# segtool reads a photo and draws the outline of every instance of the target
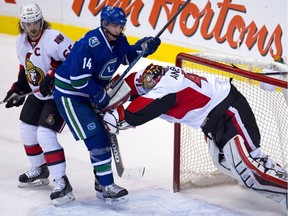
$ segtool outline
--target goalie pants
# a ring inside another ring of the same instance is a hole
[[[260,145],[260,132],[256,122],[256,120],[252,110],[248,102],[244,96],[231,84],[231,89],[227,97],[208,114],[206,124],[201,127],[203,132],[211,139],[215,142],[218,148],[223,149],[224,146],[230,139],[239,134],[244,140],[246,148],[250,152],[261,146]],[[211,138],[208,134],[212,134]]]

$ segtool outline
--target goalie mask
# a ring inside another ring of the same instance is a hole
[[[152,89],[160,80],[161,78],[165,73],[165,71],[163,67],[158,65],[155,65],[151,63],[151,64],[147,66],[143,72],[142,77],[142,81],[141,83],[143,88],[148,91]]]
[[[43,17],[42,12],[40,8],[37,4],[33,3],[30,3],[23,5],[20,10],[20,24],[22,28],[23,29],[25,30],[23,23],[30,23],[37,22],[35,21],[41,20],[41,29],[43,26],[44,21]]]

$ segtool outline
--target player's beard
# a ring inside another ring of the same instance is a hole
[[[32,30],[28,32],[27,33],[30,39],[34,41],[38,39],[40,37],[41,33],[41,29],[37,30]]]

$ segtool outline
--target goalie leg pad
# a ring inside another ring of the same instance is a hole
[[[223,150],[226,160],[230,167],[230,169],[234,174],[240,184],[244,184],[246,187],[250,188],[268,198],[279,203],[284,211],[287,212],[287,179],[283,178],[283,176],[279,175],[275,169],[266,167],[261,158],[254,158],[250,155],[245,147],[244,141],[241,136],[237,135],[230,140],[224,147]]]
[[[231,178],[235,179],[235,178],[228,165],[223,153],[216,145],[214,141],[208,138],[207,141],[209,149],[209,153],[211,157],[213,163],[217,168],[219,171],[226,175],[231,177]],[[212,137],[212,136],[213,135],[209,136]]]

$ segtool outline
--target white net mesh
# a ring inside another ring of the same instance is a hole
[[[199,64],[188,60],[182,61],[182,69],[188,72],[192,72],[201,76],[205,76],[212,73],[221,79],[229,77],[233,78],[233,83],[237,88],[247,99],[254,113],[260,130],[262,151],[267,154],[273,159],[284,166],[288,163],[288,112],[287,105],[279,86],[276,91],[271,92],[260,89],[260,82],[227,72],[221,70],[221,68],[217,69]],[[217,176],[214,183],[229,182],[224,175],[223,180],[219,180],[219,173],[213,164],[208,151],[208,147],[201,130],[196,130],[182,124],[180,134],[181,138],[180,149],[180,185],[182,186],[189,182],[198,185],[206,185],[205,181],[208,181],[207,185],[213,184],[213,176]],[[202,58],[208,59],[230,65],[232,64],[239,68],[245,69],[257,73],[261,73],[263,69],[268,67],[273,70],[278,71],[288,71],[287,66],[276,63],[269,63],[245,59],[239,57],[227,56],[223,56],[215,54],[203,54],[196,54]]]

